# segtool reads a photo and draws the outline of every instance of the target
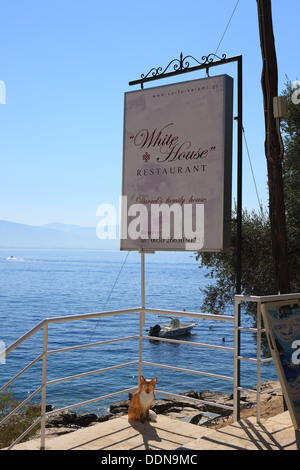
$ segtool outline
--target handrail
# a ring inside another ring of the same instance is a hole
[[[118,338],[111,340],[90,344],[83,345],[67,348],[62,348],[57,350],[47,351],[48,324],[91,319],[122,314],[138,313],[140,308],[132,308],[126,309],[103,312],[90,313],[84,314],[47,318],[43,320],[0,353],[0,360],[8,355],[39,331],[44,328],[43,343],[43,352],[23,369],[5,384],[1,387],[0,392],[4,390],[10,385],[26,371],[40,360],[43,360],[42,385],[35,390],[32,394],[23,401],[0,422],[0,425],[4,424],[13,414],[17,412],[34,397],[38,393],[42,390],[41,418],[34,424],[41,422],[41,449],[45,447],[45,422],[47,414],[46,411],[46,387],[52,384],[82,376],[81,374],[48,382],[46,381],[47,361],[47,356],[56,352],[61,352],[65,350],[77,349],[85,347],[91,347],[92,345],[103,344],[110,342],[116,342],[128,339],[138,338],[138,335],[125,338]],[[10,449],[14,445],[30,431],[33,427],[32,425],[11,445]],[[100,400],[103,397],[97,397],[99,398],[86,401],[85,404]],[[106,370],[123,367],[131,363],[123,365],[118,365],[111,368],[106,368]],[[102,370],[97,370],[82,375],[90,375],[99,372]],[[77,404],[66,407],[66,409],[83,405],[81,404]],[[132,364],[138,363],[138,361],[134,361]],[[119,394],[123,392],[116,392]]]
[[[78,403],[69,405],[46,413],[46,417],[51,416],[49,415],[57,414],[70,409],[87,405],[87,404],[94,403],[98,401],[107,399],[121,394],[128,393],[132,391],[136,391],[138,387],[134,387],[126,389],[116,392],[98,397]]]
[[[30,330],[7,348],[6,349],[1,351],[0,354],[0,361],[3,359],[20,345],[32,336],[38,331],[43,328],[47,321],[45,318],[43,321],[42,321]]]
[[[153,337],[144,335],[142,329],[145,313],[157,314],[167,316],[176,316],[229,322],[233,323],[235,333],[234,338],[236,342],[237,331],[243,330],[252,331],[258,331],[258,338],[263,331],[258,318],[258,328],[244,328],[239,325],[234,316],[158,309],[139,307],[119,310],[46,318],[16,341],[0,354],[0,359],[9,354],[21,344],[43,328],[43,352],[14,377],[1,387],[0,391],[3,390],[39,360],[43,360],[42,385],[7,416],[2,420],[1,425],[38,393],[42,390],[41,417],[12,444],[10,448],[14,445],[30,431],[34,425],[41,423],[41,449],[45,449],[45,423],[48,416],[62,411],[106,399],[129,391],[136,390],[137,387],[120,391],[67,406],[58,410],[46,412],[46,390],[48,386],[86,376],[133,365],[139,365],[139,373],[144,365],[201,375],[232,381],[234,390],[234,396],[233,407],[221,404],[208,402],[204,400],[199,401],[232,410],[236,421],[237,417],[237,398],[239,390],[244,390],[236,380],[237,363],[242,360],[247,360],[251,362],[257,362],[257,390],[251,390],[257,394],[258,421],[260,410],[260,393],[267,393],[260,390],[260,363],[265,362],[260,357],[260,347],[258,349],[256,358],[247,358],[237,354],[236,343],[233,348],[225,346],[193,342],[169,338]],[[139,333],[134,335],[64,348],[53,349],[48,351],[47,347],[48,331],[49,325],[57,323],[84,320],[109,316],[129,314],[138,313],[140,318],[139,325]],[[47,355],[106,344],[128,340],[139,339],[139,351],[137,360],[104,368],[85,372],[66,377],[62,377],[47,381]],[[234,373],[233,377],[188,369],[164,364],[159,364],[142,360],[142,341],[146,339],[174,343],[188,344],[192,346],[217,349],[232,352],[234,356]],[[260,297],[239,296],[235,298],[236,304],[246,301],[252,301],[260,304],[265,301],[273,300],[274,296]],[[156,393],[172,396],[177,396],[168,392],[157,390]],[[188,400],[192,398],[184,397]]]
[[[13,410],[0,422],[0,425],[4,424],[6,421],[10,419],[10,417],[18,411],[26,404],[38,393],[42,390],[42,386],[40,386],[31,394],[23,401]]]
[[[155,389],[155,393],[164,395],[176,398],[182,399],[193,402],[199,404],[199,402],[202,403],[217,407],[223,408],[227,410],[233,411],[233,407],[228,405],[221,404],[214,402],[210,402],[210,401],[197,398],[188,397],[176,394],[158,390]]]
[[[0,388],[0,392],[7,388],[10,385],[19,377],[28,370],[37,362],[43,357],[43,354],[40,354],[39,356],[30,363],[21,371]]]
[[[292,293],[288,294],[284,294],[268,295],[263,296],[247,295],[243,295],[241,294],[235,295],[235,300],[237,303],[246,302],[254,302],[262,304],[262,303],[269,302],[273,302],[277,300],[279,301],[282,300],[295,299],[299,299],[300,293]]]
[[[205,343],[192,342],[192,341],[177,340],[169,338],[160,337],[148,336],[143,335],[142,338],[145,339],[156,341],[158,341],[174,343],[186,344],[200,347],[217,349],[221,350],[225,350],[233,352],[234,348],[226,346],[214,345],[209,344]]]
[[[63,382],[65,381],[72,380],[77,378],[84,377],[102,372],[110,371],[111,370],[129,366],[133,365],[138,364],[138,363],[137,359],[136,361],[132,361],[130,362],[117,365],[104,368],[91,371],[78,374],[72,376],[64,377],[59,379],[55,379],[47,382],[47,385],[50,385]]]
[[[233,322],[233,316],[222,315],[218,316],[211,314],[148,308],[134,308],[101,312],[97,312],[49,318],[46,318],[12,344],[0,355],[0,359],[13,351],[19,346],[40,330],[44,328],[43,341],[43,352],[7,383],[1,387],[0,391],[3,390],[32,366],[41,359],[43,362],[42,385],[5,418],[0,424],[1,425],[30,400],[34,396],[42,390],[41,418],[34,423],[36,424],[41,423],[41,449],[45,447],[45,426],[46,418],[51,414],[56,414],[58,410],[51,411],[46,413],[46,388],[51,385],[66,381],[128,366],[139,364],[139,371],[143,365],[152,365],[156,367],[162,367],[175,370],[222,378],[228,380],[233,380],[233,378],[208,373],[147,362],[143,361],[142,356],[142,340],[151,340],[151,336],[145,336],[142,331],[143,318],[146,313],[157,314],[167,316],[175,316],[188,317],[196,319],[207,319]],[[47,367],[47,356],[51,354],[60,353],[83,348],[89,348],[94,346],[122,341],[130,340],[131,339],[139,339],[139,359],[134,361],[109,367],[76,374],[71,376],[58,378],[46,381]],[[130,314],[131,313],[138,313],[140,317],[140,323],[139,334],[111,339],[97,342],[50,350],[47,349],[48,329],[49,325],[63,322],[77,321],[116,315]],[[177,340],[168,338],[154,338],[163,341],[168,341],[172,343],[182,343],[200,347],[213,348],[233,352],[233,348],[223,346]],[[102,399],[118,395],[124,392],[120,391],[105,396],[92,399],[79,403],[69,405],[62,410],[73,408],[98,401]],[[170,393],[161,391],[159,392],[168,395]],[[32,425],[27,431],[32,430]],[[26,436],[26,431],[22,436]]]
[[[46,324],[58,323],[63,322],[82,320],[97,318],[100,316],[111,316],[119,314],[136,313],[140,312],[140,307],[137,308],[117,310],[113,311],[89,313],[65,316],[46,318],[39,323],[34,327],[13,343],[9,347],[4,350],[0,352],[0,361],[3,359],[14,350],[21,344],[32,336],[38,331],[42,329]]]
[[[257,331],[257,346],[256,359],[252,358],[246,358],[239,355],[235,355],[235,369],[239,360],[245,360],[252,361],[257,363],[257,390],[243,388],[235,382],[234,391],[234,421],[239,420],[239,414],[237,404],[238,396],[238,392],[242,390],[247,390],[257,394],[256,421],[260,423],[261,413],[261,395],[276,390],[281,389],[281,386],[274,389],[270,389],[262,391],[261,388],[261,364],[267,362],[272,361],[272,357],[261,359],[261,334],[267,332],[262,326],[262,314],[261,307],[263,303],[285,300],[299,299],[300,293],[292,293],[288,294],[282,294],[261,296],[237,294],[235,297],[234,308],[236,318],[239,305],[244,302],[252,302],[257,304],[257,328],[252,329],[243,327],[236,324],[235,327],[235,331]]]
[[[193,318],[202,319],[215,320],[227,322],[233,322],[235,318],[231,315],[222,315],[203,313],[180,311],[169,310],[150,308],[145,308],[140,310],[146,313],[151,313],[159,315],[172,316],[176,316]]]
[[[183,368],[172,366],[144,361],[143,360],[143,364],[146,365],[162,368],[178,371],[187,373],[191,373],[204,376],[213,377],[231,381],[233,381],[233,377],[231,377],[205,372],[197,371],[190,369]]]
[[[57,353],[64,352],[81,349],[106,344],[128,340],[132,339],[136,339],[140,336],[136,335],[135,335],[123,338],[117,338],[110,340],[101,341],[93,343],[84,344],[84,345],[75,346],[64,348],[53,350],[48,351],[47,354],[52,354]]]

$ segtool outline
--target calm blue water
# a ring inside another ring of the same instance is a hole
[[[0,252],[0,341],[8,346],[45,318],[129,308],[140,306],[140,254],[133,252],[106,251],[13,250],[13,254],[3,248]],[[199,288],[208,282],[192,253],[170,253],[158,252],[153,255],[146,255],[146,307],[200,312],[202,297]],[[91,370],[95,370],[138,359],[138,340],[122,342],[48,356],[47,380],[52,380]],[[138,334],[138,318],[137,313],[94,320],[61,323],[49,326],[48,350]],[[58,408],[136,386],[138,372],[137,365],[115,370],[49,386],[47,390],[47,402]],[[233,356],[232,352],[157,342],[153,343],[146,340],[143,344],[143,360],[150,362],[165,364],[233,377]],[[232,382],[219,379],[144,366],[143,374],[147,378],[158,377],[157,389],[177,393],[193,389],[233,392]],[[10,355],[0,367],[0,387],[21,370],[42,351],[42,335],[40,331]],[[233,325],[225,322],[200,320],[198,325],[187,338],[191,341],[222,345],[222,337],[226,338],[225,345],[233,347]],[[16,396],[23,399],[41,385],[41,366],[40,362],[18,379],[14,387]],[[256,365],[243,361],[241,368],[242,386],[250,387],[256,384]],[[110,402],[127,398],[124,394],[119,396],[82,407],[78,411],[92,411],[98,414],[105,412]],[[250,332],[242,332],[241,353],[248,357],[255,357],[254,343]],[[277,376],[273,365],[262,367],[262,380],[277,380]],[[146,314],[145,330],[159,321],[157,316]],[[12,254],[18,259],[11,261],[6,259]]]

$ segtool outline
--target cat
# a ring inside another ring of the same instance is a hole
[[[138,421],[144,423],[146,420],[151,421],[149,420],[156,421],[156,415],[150,408],[151,405],[154,398],[154,392],[157,378],[150,380],[146,380],[142,375],[140,378],[140,382],[138,391],[134,393],[131,399],[128,410],[128,415],[129,421]]]

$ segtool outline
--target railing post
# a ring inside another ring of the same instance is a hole
[[[235,298],[234,309],[234,389],[233,393],[234,397],[233,404],[233,422],[239,421],[240,417],[240,389],[239,391],[240,383],[240,358],[239,360],[240,352],[240,333],[239,329],[240,325],[240,305],[239,301]]]
[[[257,382],[257,404],[256,419],[258,423],[260,422],[261,404],[261,303],[257,301]]]
[[[141,256],[141,308],[139,314],[139,363],[138,367],[139,381],[142,374],[142,341],[143,327],[145,323],[145,268],[145,253],[142,251],[140,252]]]
[[[139,312],[139,367],[138,365],[139,370],[138,372],[139,376],[139,380],[140,382],[140,377],[142,374],[142,344],[143,340],[142,338],[143,332],[143,328],[145,324],[145,253],[152,254],[156,253],[152,250],[148,251],[143,251],[141,248],[139,251],[141,255],[141,308]]]
[[[42,375],[42,392],[41,415],[41,450],[45,450],[45,426],[46,416],[45,418],[46,410],[46,392],[47,370],[47,350],[48,328],[48,323],[45,323],[43,333],[43,352]]]

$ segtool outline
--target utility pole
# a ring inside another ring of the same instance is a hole
[[[273,102],[273,98],[278,96],[278,75],[276,54],[272,20],[271,0],[257,0],[259,28],[263,64],[261,81],[264,101],[265,125],[265,152],[267,161],[269,196],[269,214],[271,226],[273,262],[276,288],[278,293],[290,293],[289,267],[287,253],[287,241],[284,197],[282,173],[282,160],[284,151],[280,131],[280,119],[274,117]]]

